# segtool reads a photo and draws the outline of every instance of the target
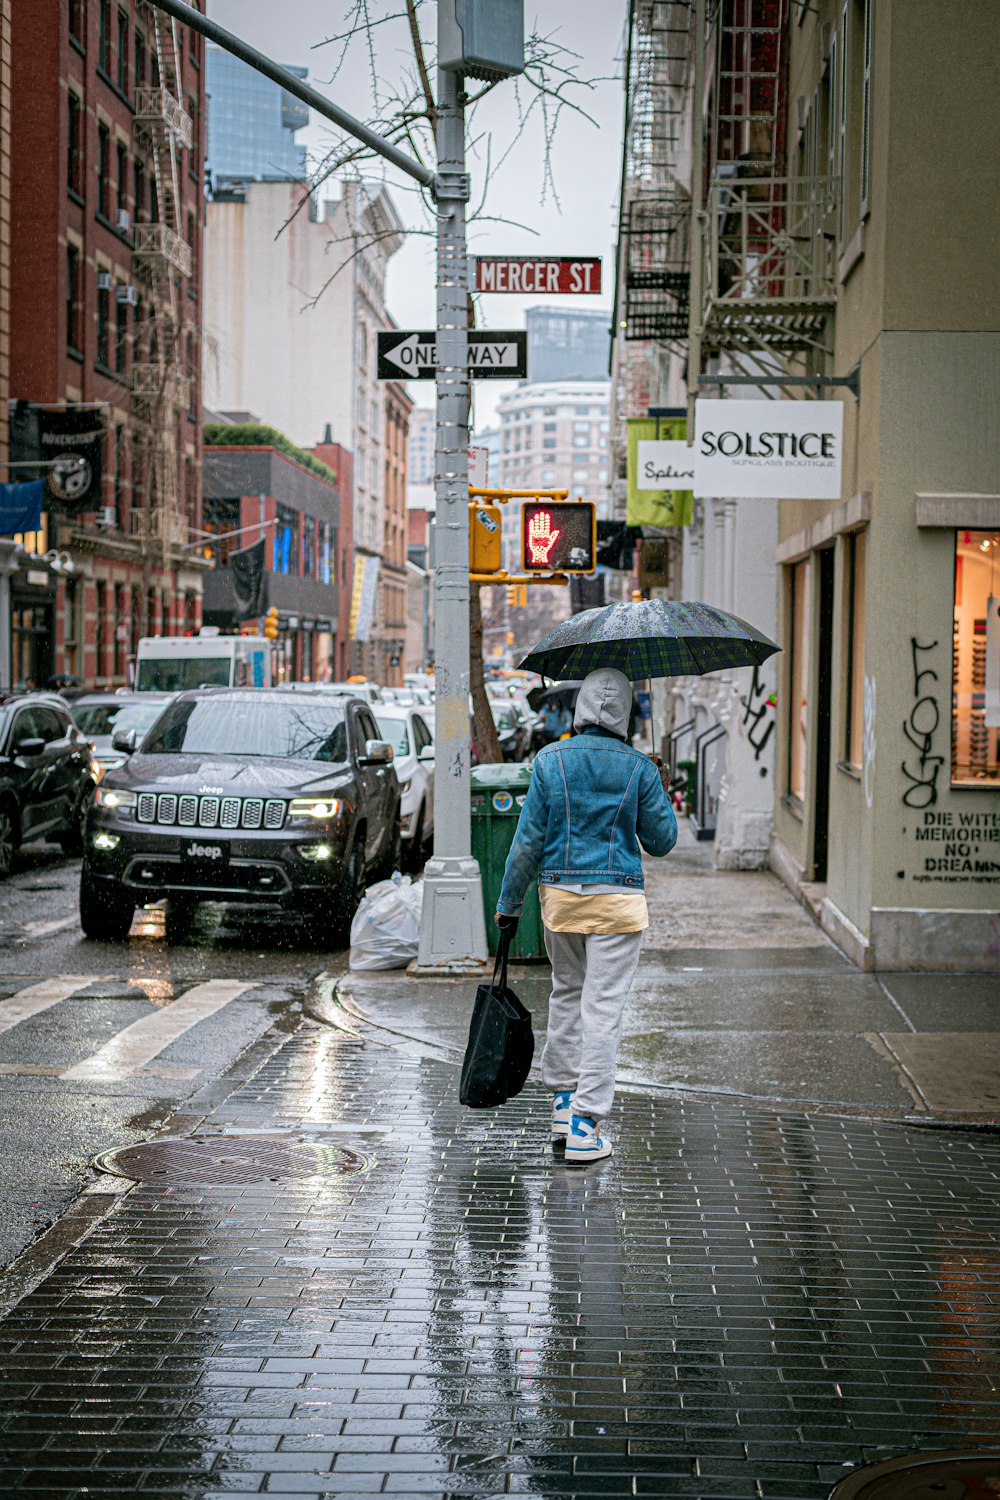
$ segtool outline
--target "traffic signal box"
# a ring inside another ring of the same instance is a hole
[[[538,500],[524,503],[521,508],[521,540],[523,569],[528,574],[557,571],[575,574],[593,573],[596,565],[596,505],[592,502],[559,502]]]
[[[596,568],[596,506],[593,502],[569,501],[567,491],[484,490],[470,487],[470,578],[475,582],[508,584],[508,604],[519,603],[514,585],[521,584],[521,603],[526,603],[523,586],[530,583],[566,584],[570,574],[592,574]],[[513,577],[502,569],[502,513],[499,506],[515,499],[524,499],[520,515],[522,577]]]
[[[263,634],[266,639],[273,641],[278,636],[279,630],[278,619],[279,613],[277,607],[273,606],[266,612],[264,619]]]

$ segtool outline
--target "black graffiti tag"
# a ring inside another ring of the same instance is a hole
[[[904,759],[901,769],[909,784],[903,794],[902,803],[910,809],[922,809],[935,805],[938,799],[937,780],[944,756],[932,754],[934,736],[940,724],[940,710],[935,696],[923,690],[922,683],[926,677],[933,683],[938,682],[938,673],[928,666],[921,668],[919,653],[934,651],[938,645],[937,641],[925,646],[912,637],[913,681],[914,704],[903,726],[904,735],[918,753],[915,773]]]
[[[775,722],[773,717],[768,719],[769,702],[766,687],[760,679],[759,667],[755,666],[749,693],[745,698],[741,698],[744,708],[742,723],[747,732],[747,738],[754,751],[755,761],[759,760],[774,730]],[[764,719],[768,720],[762,730],[759,726]]]

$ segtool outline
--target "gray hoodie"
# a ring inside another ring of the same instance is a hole
[[[621,671],[611,668],[601,668],[589,673],[582,684],[577,698],[574,717],[574,728],[578,732],[589,725],[597,725],[627,740],[633,697],[631,684]]]

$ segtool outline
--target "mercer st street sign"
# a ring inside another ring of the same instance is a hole
[[[547,257],[489,256],[473,258],[474,275],[471,279],[475,290],[480,292],[538,294],[548,293],[573,295],[601,293],[601,277],[602,263],[600,257]]]
[[[433,330],[410,332],[395,330],[378,332],[378,379],[383,380],[416,379],[434,380],[437,361],[436,335]],[[521,379],[527,377],[527,333],[523,330],[502,331],[470,330],[468,334],[468,370],[471,377],[479,379],[488,378]]]

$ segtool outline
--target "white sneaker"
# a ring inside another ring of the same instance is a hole
[[[552,1094],[551,1141],[552,1148],[563,1146],[569,1133],[572,1108],[572,1091],[559,1091]]]
[[[570,1127],[566,1142],[565,1160],[567,1164],[583,1164],[599,1160],[611,1156],[613,1147],[610,1138],[601,1135],[598,1124],[591,1116],[572,1113],[570,1123]]]

